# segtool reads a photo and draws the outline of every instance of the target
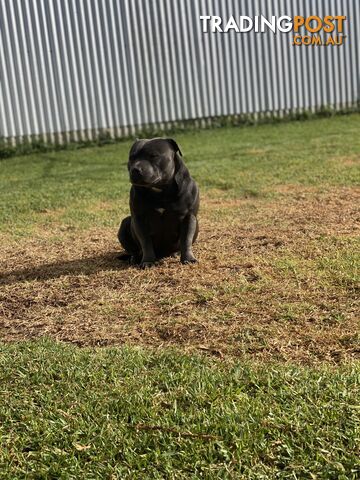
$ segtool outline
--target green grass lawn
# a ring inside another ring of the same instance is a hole
[[[177,133],[176,137],[188,166],[201,189],[200,238],[194,249],[200,264],[181,268],[177,259],[169,259],[154,269],[141,271],[118,262],[116,233],[120,218],[128,213],[128,182],[126,164],[130,141],[105,146],[43,153],[0,160],[0,371],[0,479],[134,479],[227,479],[360,479],[359,246],[360,115],[353,115],[302,122]]]
[[[159,478],[247,478],[251,479],[284,478],[357,479],[360,474],[359,450],[359,366],[344,366],[335,370],[328,367],[313,369],[280,365],[254,365],[250,363],[224,363],[170,351],[147,352],[137,349],[82,349],[44,341],[36,343],[22,343],[0,348],[1,367],[0,376],[2,401],[0,407],[1,427],[0,478],[21,478]]]

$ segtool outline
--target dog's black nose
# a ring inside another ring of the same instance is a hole
[[[130,173],[130,177],[133,182],[139,181],[142,177],[142,169],[139,167],[135,167],[131,169]]]

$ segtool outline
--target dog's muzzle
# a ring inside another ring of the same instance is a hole
[[[130,174],[130,179],[132,183],[138,183],[142,181],[143,179],[143,172],[141,168],[142,167],[135,167],[131,169]]]

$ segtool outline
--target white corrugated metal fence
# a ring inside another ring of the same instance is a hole
[[[122,136],[134,133],[149,125],[163,128],[174,122],[220,116],[273,113],[280,115],[330,106],[336,109],[351,107],[358,103],[360,95],[360,2],[356,0],[292,0],[109,0],[0,0],[0,136],[13,142],[39,138],[45,141],[63,141],[94,138],[105,131],[112,136]],[[223,17],[287,15],[346,15],[344,46],[291,46],[291,34],[271,33],[203,33],[200,15],[217,15]]]

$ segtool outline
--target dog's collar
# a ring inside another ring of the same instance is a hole
[[[151,189],[153,192],[157,192],[158,193],[162,192],[162,189],[154,187],[151,187]]]

